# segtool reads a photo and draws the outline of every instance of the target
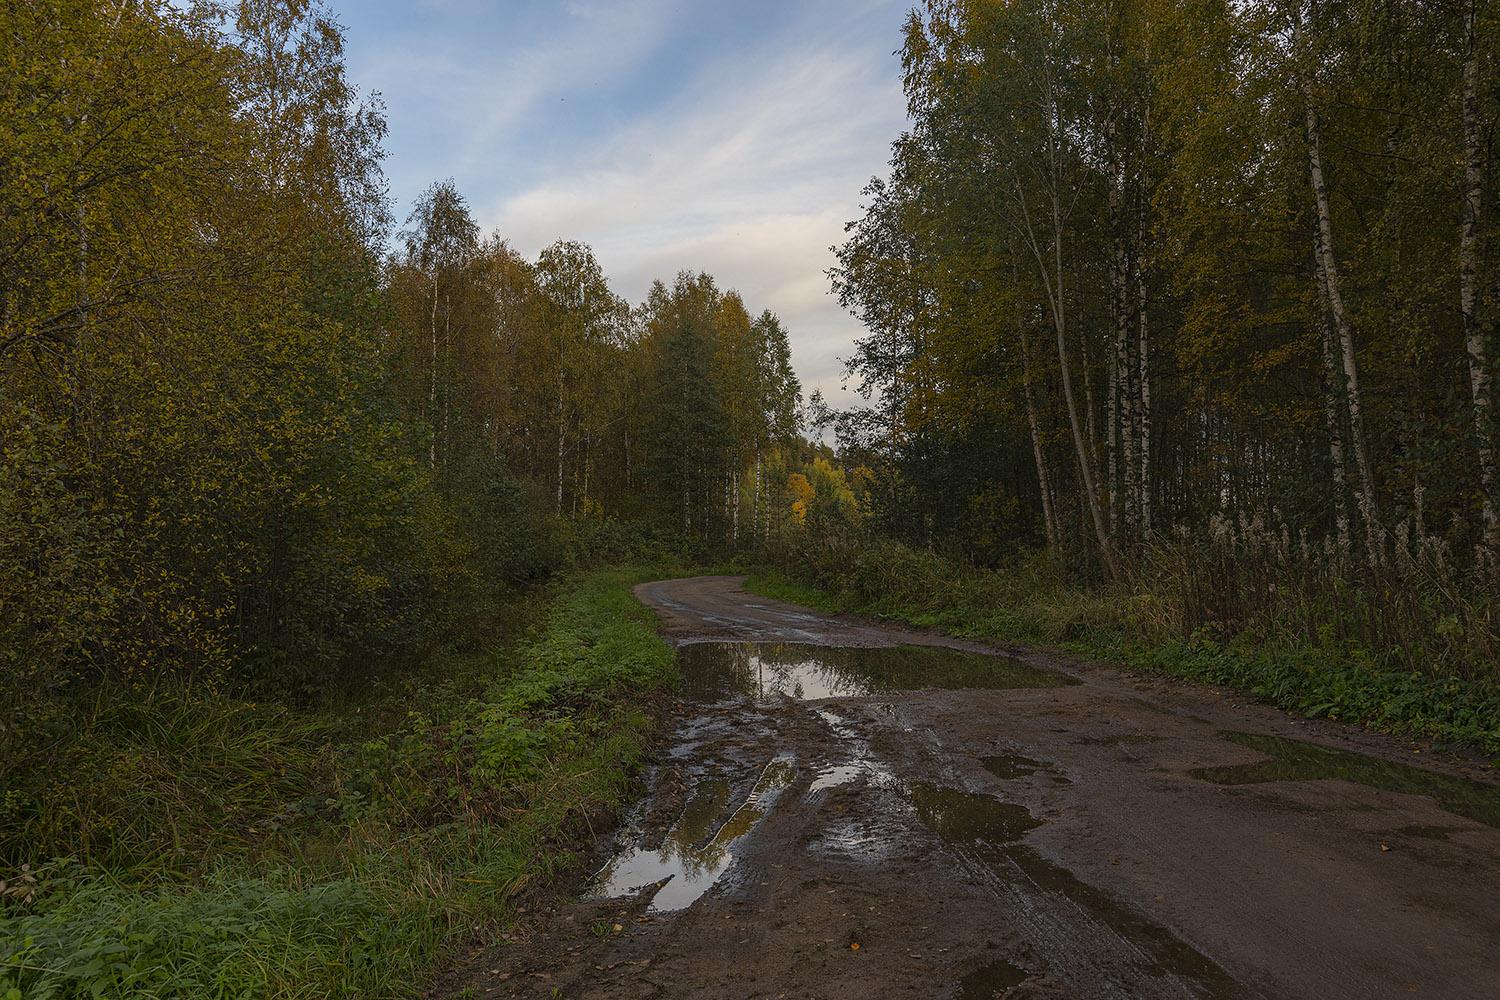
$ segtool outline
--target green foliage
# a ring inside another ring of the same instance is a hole
[[[1257,698],[1310,717],[1324,716],[1362,724],[1401,735],[1475,747],[1491,755],[1500,755],[1500,691],[1491,681],[1468,681],[1376,662],[1368,654],[1331,652],[1279,643],[1238,642],[1225,645],[1203,638],[1160,645],[1130,644],[1119,651],[1129,664],[1196,680],[1248,690]]]
[[[182,690],[162,690],[144,699],[129,689],[103,688],[60,704],[45,731],[46,743],[6,769],[6,800],[0,812],[0,863],[11,868],[64,854],[113,867],[149,863],[163,873],[198,870],[208,859],[248,851],[275,816],[314,787],[317,775],[327,766],[328,724],[272,704],[252,703]]]
[[[661,509],[669,511],[684,531],[694,531],[703,536],[719,529],[724,513],[720,495],[724,477],[733,468],[732,457],[726,453],[726,415],[720,401],[722,389],[711,367],[712,349],[704,317],[685,310],[676,327],[666,331],[652,399],[653,418],[647,437],[650,443],[649,466],[654,498]]]
[[[352,660],[394,653],[418,641],[424,541],[423,481],[379,359],[379,294],[368,246],[384,213],[377,158],[384,123],[344,80],[340,29],[317,4],[294,1],[239,4],[233,39],[205,5],[188,12],[157,2],[107,9],[69,2],[7,8],[0,105],[8,109],[0,136],[5,223],[0,224],[0,383],[6,439],[19,448],[6,467],[0,539],[35,580],[7,591],[6,622],[32,622],[17,643],[29,672],[151,687],[169,680],[260,690],[317,688]],[[36,630],[47,620],[74,622],[74,637]],[[51,537],[27,528],[45,499]],[[46,581],[70,565],[68,594]]]
[[[463,698],[456,690],[439,699],[436,712],[413,711],[400,729],[365,744],[344,779],[344,796],[419,827],[489,816],[510,816],[530,809],[529,791],[555,770],[558,761],[622,753],[618,738],[639,731],[645,722],[631,702],[637,694],[666,684],[671,663],[670,649],[657,637],[618,572],[606,572],[588,579],[556,601],[536,634],[517,648],[505,669],[492,675],[481,690]]]
[[[65,865],[49,873],[36,903],[29,911],[0,918],[0,997],[13,988],[22,996],[62,1000],[75,997],[153,997],[170,998],[346,995],[348,990],[385,977],[377,971],[416,939],[432,934],[417,906],[393,915],[377,888],[348,879],[309,884],[288,870],[255,879],[225,871],[210,875],[199,887],[134,890]]]
[[[179,701],[115,706],[112,718],[95,720],[77,753],[118,776],[93,791],[85,814],[112,819],[115,838],[109,865],[35,861],[20,879],[18,840],[7,841],[6,877],[34,890],[0,901],[0,996],[191,998],[228,995],[257,998],[408,995],[418,977],[474,924],[505,919],[513,896],[535,879],[570,863],[569,844],[587,831],[587,816],[622,803],[652,728],[645,705],[669,681],[672,655],[628,587],[653,574],[611,571],[573,580],[556,592],[527,636],[498,655],[448,659],[410,677],[375,678],[373,694],[322,713],[297,715],[275,706]],[[158,846],[158,840],[183,845],[184,855]],[[143,789],[126,788],[128,773]]]
[[[110,516],[89,511],[81,501],[62,448],[63,428],[42,423],[37,414],[0,395],[0,564],[0,701],[6,705],[6,719],[0,723],[0,786],[8,789],[4,808],[12,808],[14,773],[40,763],[31,758],[35,748],[51,741],[48,734],[64,722],[54,695],[76,677],[79,665],[119,598],[104,571],[114,551],[120,547],[120,532]]]
[[[1053,2],[928,0],[909,14],[900,56],[912,127],[893,142],[889,176],[872,182],[830,274],[836,294],[867,328],[847,364],[872,406],[818,416],[838,433],[844,463],[873,471],[872,515],[883,530],[914,545],[952,546],[994,563],[1043,542],[1079,573],[1121,580],[1142,569],[1131,560],[1180,528],[1200,537],[1214,517],[1257,516],[1343,550],[1346,566],[1399,564],[1395,533],[1407,532],[1410,552],[1474,577],[1462,599],[1481,604],[1500,564],[1492,388],[1495,374],[1497,148],[1486,140],[1499,120],[1500,20],[1487,4]]]

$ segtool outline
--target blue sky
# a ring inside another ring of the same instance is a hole
[[[739,289],[751,310],[773,309],[790,330],[795,364],[807,390],[820,385],[837,401],[841,358],[862,330],[828,293],[829,247],[843,238],[843,224],[859,215],[859,191],[871,175],[885,173],[890,143],[906,125],[896,50],[909,0],[759,0],[753,3],[583,0],[481,2],[477,0],[329,0],[347,31],[347,71],[362,92],[379,91],[388,108],[386,169],[399,221],[428,183],[452,177],[484,229],[496,229],[529,259],[558,238],[590,243],[618,293],[639,303],[653,278],[669,280],[682,268],[710,272],[722,287]]]

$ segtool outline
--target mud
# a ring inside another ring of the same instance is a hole
[[[1049,653],[1000,649],[818,613],[745,593],[735,577],[649,583],[636,591],[678,647],[686,678],[645,799],[617,832],[600,844],[595,876],[578,894],[533,914],[520,935],[479,950],[434,994],[483,997],[954,998],[1426,997],[1491,999],[1500,994],[1500,832],[1492,824],[1500,793],[1482,762],[1451,758],[1335,723],[1295,720],[1230,692],[1126,672]]]

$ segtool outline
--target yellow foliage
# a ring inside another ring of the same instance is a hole
[[[807,478],[798,472],[789,476],[787,482],[788,491],[793,496],[792,511],[793,520],[799,525],[805,525],[809,506],[816,496],[816,491]]]

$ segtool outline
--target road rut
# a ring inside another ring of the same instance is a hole
[[[679,701],[640,810],[600,848],[608,863],[582,899],[550,906],[515,940],[476,952],[444,988],[470,987],[478,997],[977,998],[1427,997],[1436,1000],[1492,1000],[1500,994],[1500,787],[1478,779],[1486,767],[1334,722],[1299,720],[1227,692],[1040,651],[1006,650],[809,610],[744,592],[742,577],[703,577],[640,585],[636,595],[659,614],[699,700]],[[994,664],[994,687],[975,686],[975,665]]]

